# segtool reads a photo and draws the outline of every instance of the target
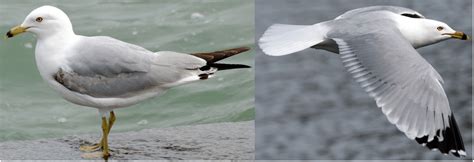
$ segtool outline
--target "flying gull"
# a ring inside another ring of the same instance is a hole
[[[88,37],[75,34],[69,18],[62,10],[52,6],[43,6],[34,10],[27,16],[22,24],[11,29],[5,36],[11,37],[24,32],[31,32],[37,36],[35,54],[36,64],[42,78],[65,99],[73,103],[98,109],[102,120],[102,137],[99,143],[89,146],[81,146],[80,150],[88,152],[83,157],[102,157],[106,160],[110,155],[108,144],[108,135],[115,120],[114,109],[129,106],[164,93],[167,89],[184,84],[207,79],[213,76],[216,71],[241,68],[250,68],[246,65],[217,63],[219,61],[226,58],[250,50],[246,47],[243,47],[207,53],[186,54],[168,51],[152,52],[144,48],[109,37],[99,36]],[[103,151],[93,152],[101,149]]]
[[[308,48],[321,49],[337,53],[347,71],[356,81],[376,102],[388,119],[392,123],[409,138],[431,149],[436,149],[445,154],[451,153],[458,157],[466,155],[463,141],[443,88],[443,80],[440,75],[425,59],[421,57],[415,49],[452,38],[464,40],[471,39],[465,34],[454,30],[446,24],[435,20],[427,19],[419,13],[410,9],[392,6],[372,6],[349,11],[332,20],[310,25],[297,25],[275,24],[268,28],[259,41],[259,45],[265,54],[273,56],[282,56],[298,52]]]

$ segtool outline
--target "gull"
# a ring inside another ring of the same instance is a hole
[[[446,24],[439,21],[428,19],[416,11],[402,7],[390,6],[373,6],[351,10],[331,20],[322,22],[312,25],[298,25],[276,24],[270,26],[259,40],[259,46],[265,54],[273,56],[282,56],[298,52],[308,48],[321,49],[338,54],[346,70],[365,91],[375,100],[377,105],[387,117],[388,121],[393,124],[409,138],[430,149],[437,149],[442,153],[447,154],[452,153],[455,157],[466,156],[463,141],[453,114],[450,109],[447,96],[443,88],[443,80],[440,75],[415,49],[452,38],[464,40],[470,39],[466,34],[454,30]]]
[[[70,19],[62,10],[52,6],[42,6],[32,11],[25,19],[21,25],[14,27],[7,32],[6,36],[11,37],[26,32],[30,32],[36,35],[37,39],[35,50],[35,58],[38,69],[43,80],[69,102],[84,106],[97,108],[102,120],[102,136],[99,143],[89,146],[81,146],[80,150],[88,152],[82,157],[101,157],[107,160],[110,155],[108,143],[108,136],[116,118],[113,109],[130,106],[139,102],[162,94],[170,88],[200,80],[205,80],[213,76],[215,72],[222,70],[245,68],[250,68],[246,65],[217,63],[219,61],[226,58],[250,50],[246,47],[243,47],[207,53],[201,53],[187,54],[168,51],[152,52],[139,46],[131,44],[106,36],[96,36],[90,37],[75,34]]]

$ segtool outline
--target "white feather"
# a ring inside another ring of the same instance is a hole
[[[309,25],[293,25],[279,24],[275,24],[268,28],[259,41],[259,45],[263,52],[268,55],[276,56],[280,56],[289,54],[301,51],[317,44],[321,42],[325,39],[328,28],[321,24]]]

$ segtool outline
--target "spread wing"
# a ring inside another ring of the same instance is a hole
[[[160,88],[165,85],[179,82],[184,78],[192,76],[198,68],[206,65],[205,60],[199,58],[191,55],[172,52],[163,52],[153,53],[141,47],[130,44],[108,37],[84,37],[77,42],[75,46],[71,48],[74,53],[71,53],[67,59],[68,62],[66,67],[62,67],[54,76],[57,81],[70,90],[79,93],[95,97],[128,97],[151,89]]]
[[[375,99],[377,106],[381,108],[383,112],[391,123],[395,124],[397,128],[406,134],[406,136],[431,149],[435,148],[444,153],[452,152],[456,156],[465,155],[465,151],[463,143],[453,115],[450,109],[447,97],[442,86],[443,81],[441,77],[431,65],[423,58],[418,53],[396,28],[389,28],[395,24],[379,24],[371,26],[386,26],[383,28],[377,28],[368,33],[363,34],[351,35],[334,33],[329,36],[336,42],[339,48],[340,57],[345,68],[367,93]]]

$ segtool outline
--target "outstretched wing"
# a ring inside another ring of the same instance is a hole
[[[461,136],[458,129],[453,115],[450,109],[447,97],[442,86],[443,81],[441,77],[429,63],[417,53],[417,52],[396,28],[389,28],[394,24],[380,24],[377,26],[387,26],[382,29],[379,28],[371,33],[356,35],[331,34],[329,35],[337,44],[339,48],[340,57],[345,68],[367,93],[375,99],[377,106],[381,108],[383,112],[391,123],[395,124],[397,128],[406,134],[406,136],[431,149],[437,148],[443,153],[447,153],[451,152],[456,156],[465,155],[465,151]]]

